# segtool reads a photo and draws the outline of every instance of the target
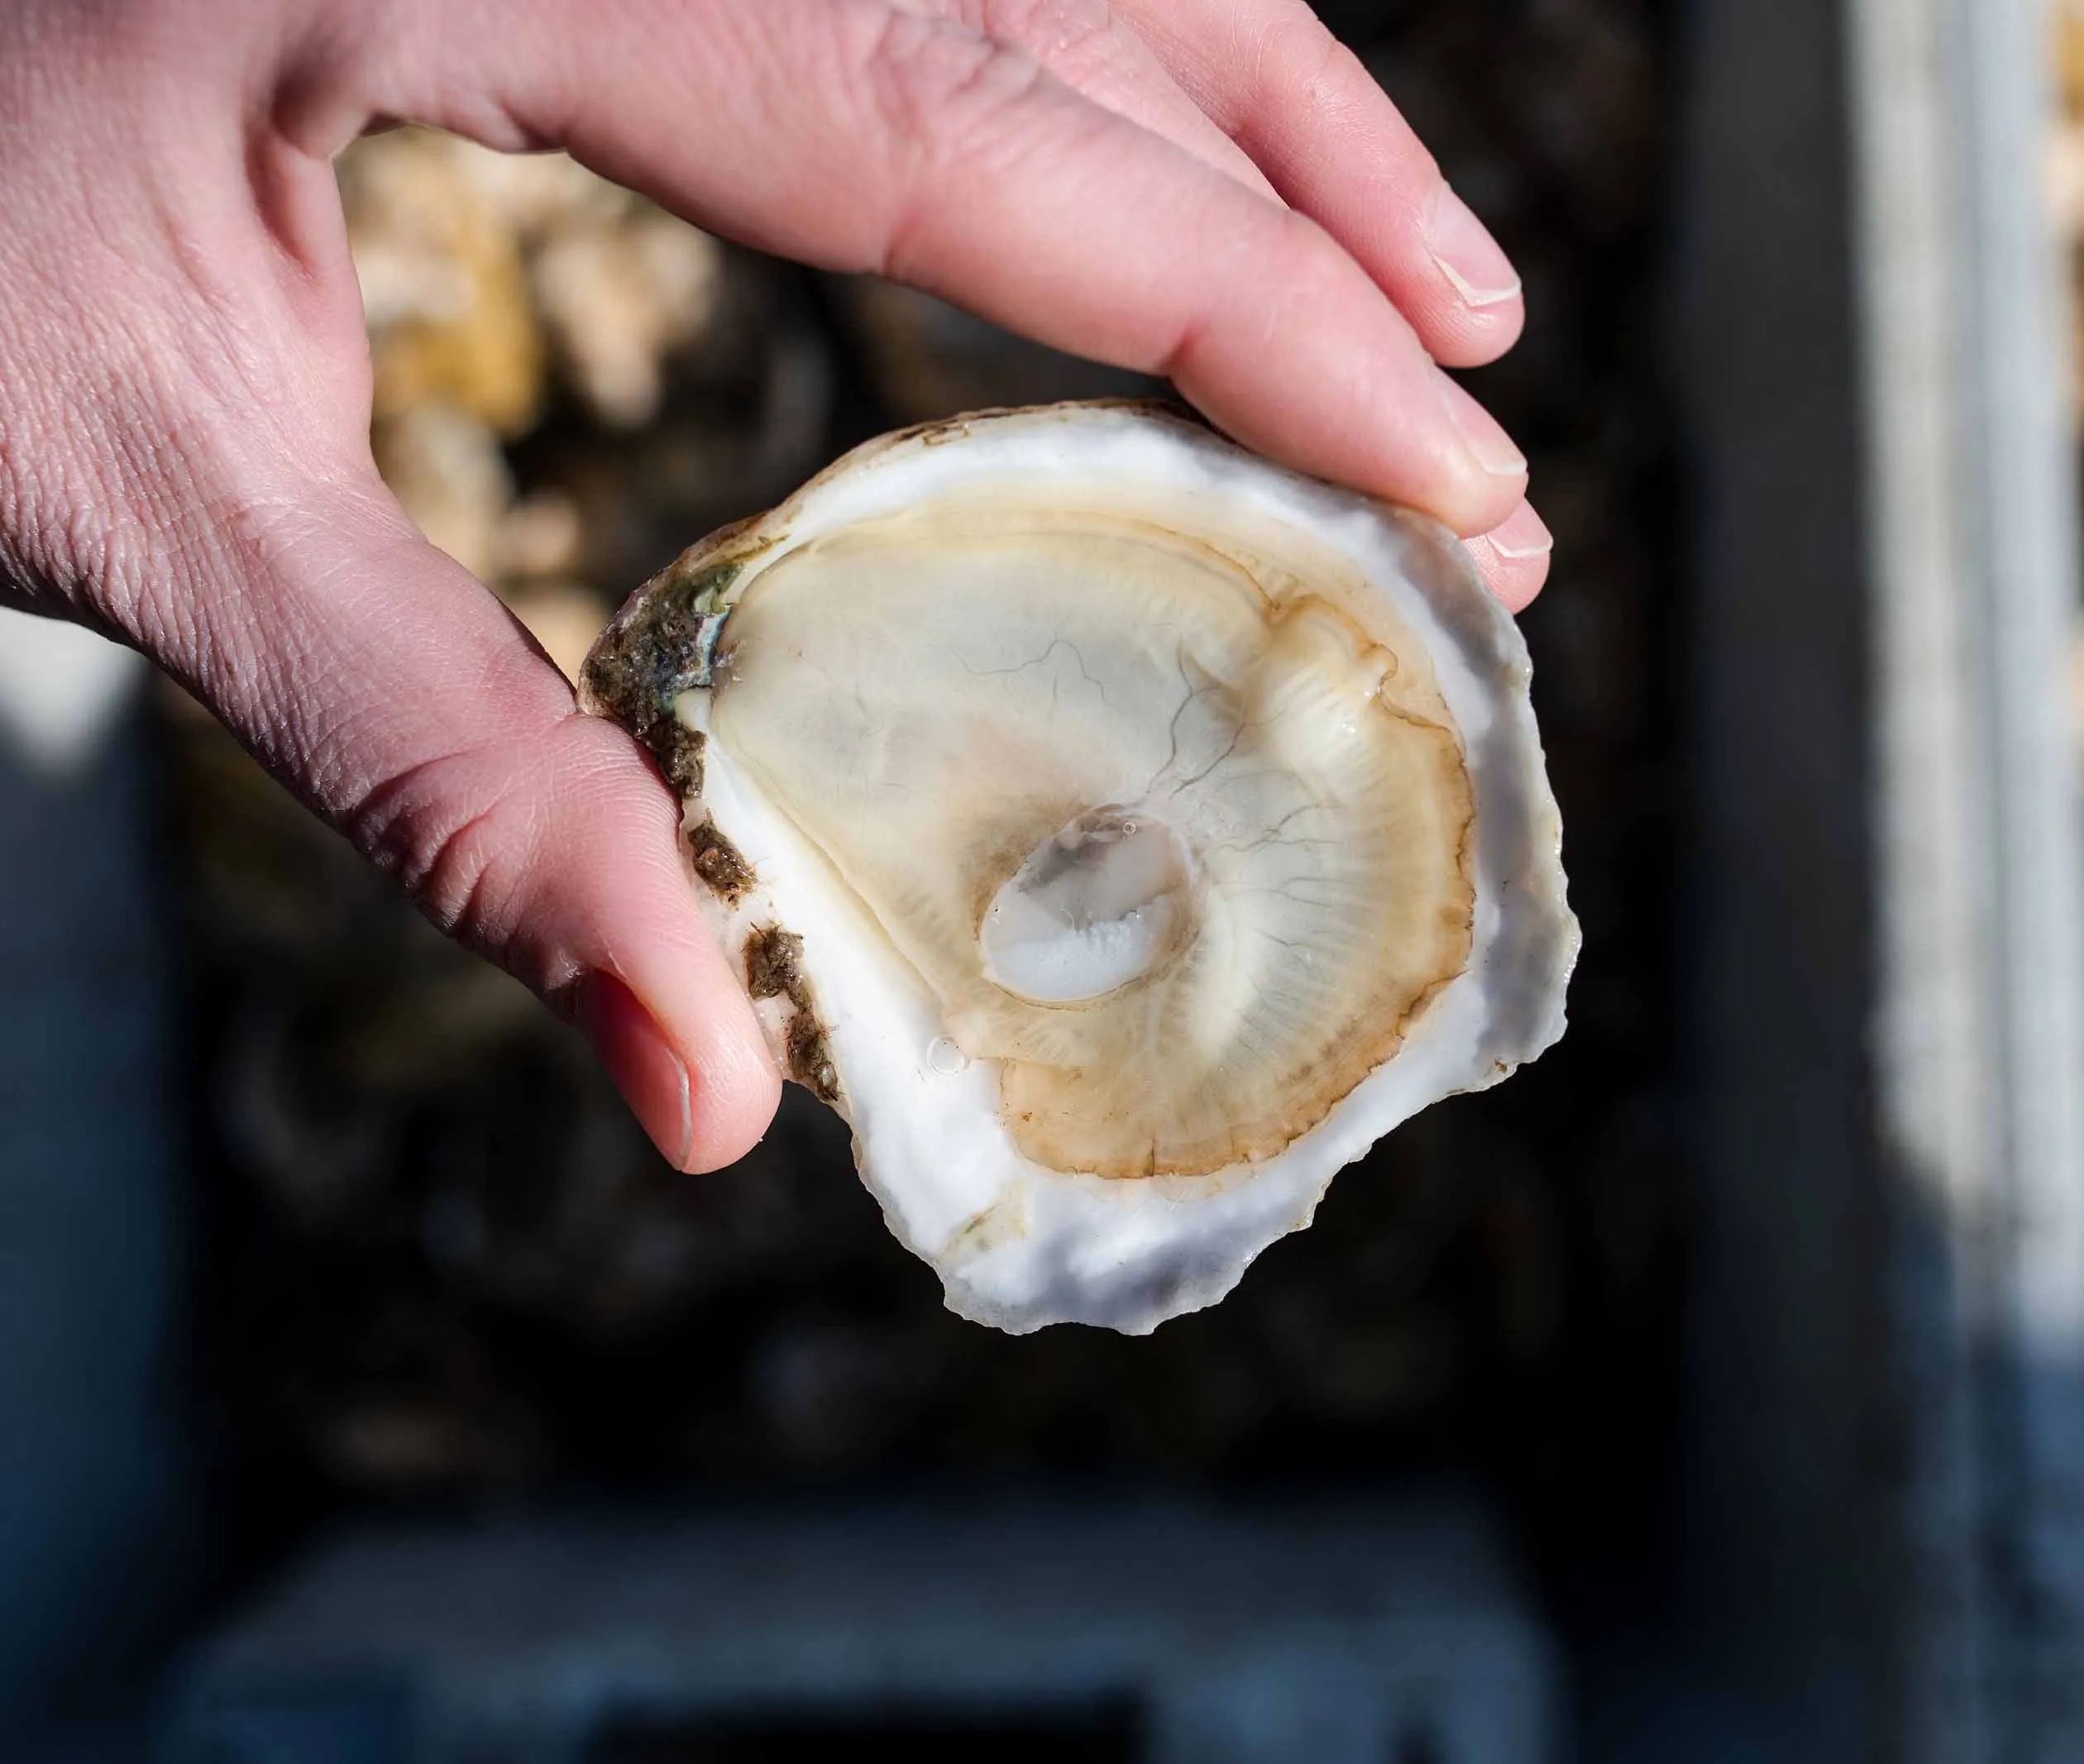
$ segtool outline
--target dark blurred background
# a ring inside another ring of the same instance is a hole
[[[1138,1341],[1078,1328],[1004,1341],[944,1312],[937,1280],[882,1231],[836,1120],[798,1096],[758,1153],[715,1181],[688,1182],[657,1160],[583,1049],[517,988],[449,948],[203,719],[163,706],[166,829],[200,1192],[207,1199],[200,1369],[233,1546],[265,1551],[316,1520],[359,1505],[663,1489],[901,1485],[923,1477],[1311,1486],[1454,1465],[1498,1481],[1563,1584],[1607,1582],[1641,1545],[1671,1427],[1687,1183],[1672,1129],[1671,935],[1680,781],[1672,767],[1673,418],[1646,311],[1658,263],[1662,45],[1647,8],[1585,7],[1535,21],[1465,8],[1352,9],[1341,22],[1524,265],[1537,322],[1484,390],[1536,461],[1565,560],[1557,591],[1530,612],[1545,739],[1570,829],[1574,901],[1589,937],[1566,1045],[1508,1088],[1430,1111],[1337,1186],[1318,1228],[1279,1245],[1232,1301]],[[399,133],[362,142],[342,165],[376,334],[379,461],[427,529],[504,592],[568,667],[619,597],[700,533],[779,499],[836,453],[881,430],[973,408],[1162,388],[1025,345],[908,290],[818,275],[710,240],[562,160],[516,164],[444,137]]]
[[[1870,605],[1890,554],[1865,523],[1894,496],[1872,353],[1893,310],[1871,291],[1891,116],[1986,172],[1987,109],[1893,112],[1861,86],[1949,38],[1972,4],[1681,6],[1675,0],[1331,0],[1326,18],[1360,54],[1523,270],[1530,324],[1513,356],[1469,380],[1529,453],[1556,571],[1524,622],[1584,945],[1565,1043],[1502,1088],[1429,1110],[1337,1180],[1312,1229],[1274,1245],[1223,1304],[1135,1341],[1070,1327],[1012,1340],[954,1320],[853,1177],[844,1128],[798,1092],[741,1167],[698,1180],[666,1169],[577,1040],[506,978],[450,947],[173,690],[61,643],[77,703],[124,706],[115,739],[2,672],[26,732],[0,796],[18,1035],[0,1044],[0,1707],[22,1712],[24,1756],[259,1762],[796,1760],[874,1739],[919,1756],[1477,1763],[1510,1758],[2084,1757],[2038,1688],[2067,1671],[2066,1608],[2034,1568],[2032,1403],[2010,1275],[1890,1113],[1890,992],[1891,811],[1928,774],[1890,759],[1891,650]],[[556,157],[511,160],[409,130],[360,142],[340,165],[375,356],[377,460],[428,534],[492,584],[569,673],[622,595],[704,531],[776,501],[842,450],[883,429],[970,408],[1161,389],[1018,342],[918,294],[808,272],[709,238]],[[2070,137],[2034,122],[2015,170],[2071,224]],[[1216,1610],[1234,1698],[1164,1688]],[[2084,36],[2034,12],[2027,70],[2045,79]],[[1986,1188],[2039,1153],[1998,1127]],[[1976,1080],[2015,1097],[2029,1081],[1992,1053]],[[2066,337],[2035,369],[2067,386]],[[1126,1641],[1092,1613],[1144,1612]]]

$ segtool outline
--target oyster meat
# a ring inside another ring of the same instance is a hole
[[[937,1269],[954,1311],[1011,1331],[1073,1320],[1136,1332],[1220,1298],[1272,1240],[1307,1224],[1331,1175],[1410,1114],[1447,1094],[1488,1087],[1557,1039],[1576,942],[1518,631],[1437,523],[1279,469],[1162,408],[1104,404],[984,414],[870,442],[772,512],[705,539],[634,595],[600,640],[584,669],[581,703],[629,726],[682,794],[696,894],[737,964],[786,1069],[849,1121],[858,1166],[898,1238]]]

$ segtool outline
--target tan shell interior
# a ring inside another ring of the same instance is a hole
[[[1340,558],[1294,533],[1227,531],[1219,510],[1193,509],[1191,538],[1143,510],[1049,508],[1012,490],[859,524],[786,552],[748,581],[727,624],[710,705],[712,738],[802,834],[940,1002],[950,1034],[970,1058],[1001,1062],[1001,1115],[1023,1155],[1054,1169],[1120,1178],[1201,1174],[1276,1151],[1309,1128],[1398,1047],[1417,1012],[1465,965],[1471,942],[1473,803],[1461,745],[1416,638]],[[1162,821],[1187,854],[1186,934],[1140,978],[1088,1000],[1040,1004],[993,983],[979,948],[980,925],[1002,887],[1059,828],[1103,807]]]

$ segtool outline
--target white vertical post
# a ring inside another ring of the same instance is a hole
[[[1987,605],[1998,938],[1994,977],[2003,1071],[1997,1106],[2007,1176],[2005,1331],[2012,1344],[2000,1450],[2014,1475],[1997,1478],[1991,1493],[2000,1515],[2017,1515],[2013,1572],[2017,1648],[1996,1693],[2025,1725],[2010,1756],[2050,1762],[2084,1757],[2084,832],[2080,831],[2068,653],[2077,611],[2074,361],[2044,179],[2053,105],[2053,22],[2041,0],[1957,0],[1968,117],[1973,346],[1966,360],[1979,460],[1977,547]]]
[[[1895,1181],[1893,1322],[1907,1358],[1909,1474],[1898,1750],[1917,1760],[2067,1759],[2084,1755],[2084,1709],[2062,1686],[2084,1680],[2084,957],[2078,931],[2084,897],[2066,660],[2076,601],[2074,454],[2066,417],[2072,372],[2043,182],[2049,85],[2046,17],[2039,0],[1847,0],[1867,468],[1877,876],[1876,1110],[1884,1154]]]

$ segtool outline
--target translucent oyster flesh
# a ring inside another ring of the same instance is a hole
[[[868,443],[773,511],[697,545],[631,600],[588,660],[581,702],[633,729],[682,792],[697,889],[789,1070],[849,1121],[860,1169],[897,1236],[940,1273],[952,1309],[1010,1331],[1073,1320],[1137,1332],[1222,1297],[1267,1243],[1307,1223],[1333,1173],[1427,1102],[1494,1083],[1556,1039],[1576,944],[1518,632],[1436,523],[1272,467],[1180,417],[1146,407],[1073,405],[972,417]]]

